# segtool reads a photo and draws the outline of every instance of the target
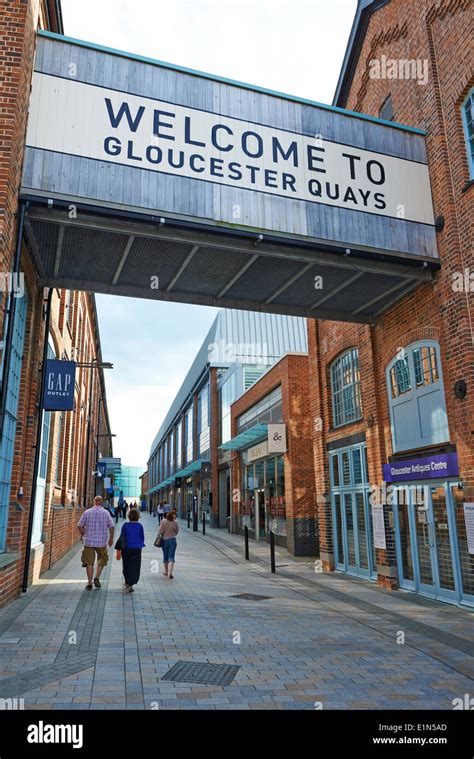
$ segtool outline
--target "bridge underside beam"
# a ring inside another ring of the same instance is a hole
[[[80,210],[74,219],[61,207],[48,208],[31,203],[28,210],[26,236],[38,269],[38,280],[41,285],[152,299],[243,309],[361,323],[374,323],[377,317],[412,289],[433,279],[433,265],[426,260],[347,247],[343,243],[330,246],[312,240],[308,243],[297,238],[275,238],[249,231],[223,232],[222,228],[178,223],[176,219],[120,217],[104,210],[104,214]]]

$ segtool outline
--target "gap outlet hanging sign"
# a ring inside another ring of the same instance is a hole
[[[76,363],[71,361],[64,361],[53,359],[47,359],[45,370],[46,372],[43,399],[43,409],[47,411],[69,411],[74,409],[74,401],[75,379]]]
[[[34,72],[27,139],[27,147],[196,180],[228,187],[389,217],[430,225],[434,222],[428,171],[424,163],[355,147],[326,139],[323,132],[309,135],[208,111],[120,91],[67,78]]]

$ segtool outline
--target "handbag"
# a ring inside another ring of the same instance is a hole
[[[115,549],[118,551],[123,551],[124,548],[126,548],[125,533],[124,528],[122,528],[122,531],[117,540],[115,544]],[[125,524],[124,527],[126,526]]]
[[[163,537],[159,532],[154,542],[154,546],[158,548],[161,548],[163,545]]]

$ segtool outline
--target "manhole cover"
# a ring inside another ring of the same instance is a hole
[[[215,664],[206,663],[184,662],[182,661],[175,664],[161,679],[170,681],[192,683],[196,683],[208,685],[230,685],[241,666],[237,665]]]
[[[240,599],[256,601],[269,599],[273,597],[271,597],[263,595],[252,594],[248,593],[244,593],[240,594],[229,596],[233,598],[238,598]]]

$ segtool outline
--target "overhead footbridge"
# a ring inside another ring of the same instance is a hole
[[[39,285],[138,297],[375,324],[379,315],[416,287],[431,280],[439,265],[424,134],[420,130],[46,32],[38,32],[21,194],[26,207],[25,235],[36,265]]]

